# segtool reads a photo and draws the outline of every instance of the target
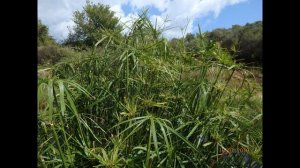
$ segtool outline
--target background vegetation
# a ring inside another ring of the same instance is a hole
[[[246,63],[237,61],[238,51],[228,50],[227,43],[214,41],[210,39],[218,36],[200,32],[195,36],[190,34],[183,38],[169,41],[162,36],[162,32],[151,24],[146,12],[141,12],[139,18],[135,20],[128,34],[121,35],[117,24],[113,23],[93,28],[96,23],[101,22],[100,16],[114,17],[106,6],[88,3],[84,9],[92,9],[88,17],[99,17],[86,25],[91,32],[91,36],[85,39],[73,39],[75,43],[56,44],[43,46],[39,46],[39,58],[40,62],[38,85],[38,167],[130,167],[135,168],[148,167],[261,167],[262,161],[262,116],[261,85],[259,77],[261,73],[259,67],[245,68]],[[221,152],[230,148],[239,149],[245,149],[246,153],[233,152],[226,154]],[[77,11],[74,15],[75,20],[85,14]],[[77,44],[86,46],[85,50],[76,49]],[[76,22],[75,30],[79,30],[81,22]],[[75,37],[71,32],[69,37]]]

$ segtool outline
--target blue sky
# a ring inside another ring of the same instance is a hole
[[[110,6],[116,17],[120,18],[121,23],[130,26],[131,22],[127,22],[137,17],[138,12],[145,8],[149,8],[149,14],[150,19],[154,24],[157,19],[158,25],[162,28],[174,27],[173,28],[164,32],[163,35],[168,38],[178,37],[182,37],[183,33],[183,28],[186,28],[185,33],[194,33],[198,30],[197,25],[200,24],[202,31],[210,31],[216,28],[228,28],[236,24],[243,25],[247,23],[251,23],[262,19],[262,0],[91,0],[92,2],[105,4]],[[82,10],[82,8],[85,4],[86,0],[38,0],[38,18],[49,27],[49,32],[58,42],[66,38],[69,32],[68,26],[70,28],[75,25],[72,19],[72,15],[75,10]],[[163,22],[167,16],[168,18],[169,22]],[[124,29],[124,33],[129,30]]]
[[[208,21],[210,23],[206,25],[203,25],[203,30],[206,31],[210,31],[216,28],[229,28],[233,25],[237,24],[240,25],[244,25],[247,23],[252,23],[256,21],[262,21],[262,0],[248,0],[247,2],[241,3],[237,5],[229,6],[223,9],[223,10],[220,14],[216,19],[211,19],[211,21],[209,21],[209,16],[208,18],[204,18],[199,21],[200,25]]]

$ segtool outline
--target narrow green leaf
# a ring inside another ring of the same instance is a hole
[[[150,127],[153,139],[155,150],[158,157],[159,159],[159,154],[158,145],[156,132],[154,119],[152,118],[150,118]]]
[[[60,98],[61,112],[63,117],[64,115],[64,113],[66,109],[65,101],[64,97],[64,93],[65,91],[64,86],[62,81],[59,81],[59,86],[60,94]]]
[[[205,147],[211,144],[212,144],[212,142],[208,142],[204,144],[203,143],[203,147]]]
[[[199,152],[199,151],[194,145],[181,135],[173,129],[170,127],[166,125],[166,128],[171,132],[181,139],[189,146],[194,150],[198,152]]]
[[[193,128],[186,138],[186,139],[190,139],[189,138],[196,130],[200,124],[201,123],[197,123]]]

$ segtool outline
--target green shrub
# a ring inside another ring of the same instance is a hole
[[[49,35],[49,30],[48,26],[44,25],[41,20],[38,20],[38,33],[37,31],[38,35],[38,46],[52,45],[56,44],[56,43],[52,36]]]
[[[108,32],[102,36],[109,42],[102,41],[105,47],[100,50],[95,50],[91,53],[84,51],[74,55],[69,59],[54,66],[52,76],[46,78],[38,77],[38,167],[92,167],[119,168],[182,167],[196,168],[203,167],[225,167],[234,166],[245,167],[248,161],[239,155],[227,155],[226,150],[241,149],[256,163],[261,163],[262,157],[262,129],[261,90],[253,80],[247,76],[249,72],[232,60],[228,52],[215,43],[198,36],[196,50],[200,55],[196,57],[186,52],[185,46],[175,41],[175,45],[182,48],[170,48],[167,41],[159,36],[161,32],[154,27],[143,12],[132,26],[131,31],[126,38],[120,38]]]
[[[52,65],[59,62],[61,59],[67,57],[71,57],[74,53],[74,51],[73,50],[69,48],[65,48],[54,45],[49,45],[51,46],[44,46],[38,47],[38,64],[50,64]]]

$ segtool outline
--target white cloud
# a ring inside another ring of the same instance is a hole
[[[146,6],[152,6],[156,8],[161,12],[165,10],[168,6],[168,4],[170,0],[131,0],[130,2],[131,6],[135,8],[140,9]]]
[[[216,19],[225,7],[243,2],[248,0],[94,0],[93,3],[102,3],[110,6],[122,23],[126,23],[130,26],[131,25],[130,20],[137,17],[137,11],[138,11],[145,7],[155,7],[161,14],[151,14],[150,19],[154,25],[157,18],[157,25],[163,27],[174,27],[173,29],[167,30],[164,34],[167,38],[178,37],[182,37],[182,29],[186,28],[186,33],[192,32],[198,27],[193,23],[198,19],[212,14]],[[49,26],[50,35],[54,36],[57,40],[61,40],[67,37],[69,31],[67,27],[69,26],[73,26],[72,15],[75,10],[81,10],[87,0],[38,0],[38,16],[42,21],[45,24]],[[133,10],[129,14],[125,15],[125,13],[122,9],[122,5],[126,5],[127,3]],[[170,22],[164,23],[166,16]],[[129,31],[126,28],[124,32]]]
[[[71,28],[76,24],[71,20],[67,21],[64,21],[54,25],[52,27],[53,30],[51,30],[55,33],[56,32],[60,34],[58,35],[62,36],[58,38],[63,39],[67,37],[69,32],[68,28]]]
[[[153,24],[155,26],[160,29],[162,29],[166,26],[170,25],[170,23],[166,22],[165,23],[166,18],[164,18],[158,15],[151,15],[149,19],[150,19],[150,20]]]
[[[67,37],[69,30],[68,31],[68,26],[73,26],[74,22],[72,21],[73,11],[78,10],[85,4],[85,1],[79,0],[71,0],[73,1],[65,0],[38,0],[38,18],[42,20],[42,22],[48,26],[49,28],[49,34],[59,41],[64,39]]]
[[[187,25],[186,32],[187,33],[192,32],[195,28],[197,26],[192,24],[198,19],[202,17],[206,16],[213,13],[215,18],[218,17],[222,9],[229,5],[233,5],[244,1],[246,0],[173,0],[175,1],[170,1],[167,3],[168,5],[166,9],[160,16],[164,17],[168,16],[171,21],[171,25],[176,28],[164,33],[167,38],[176,37],[181,37],[182,35],[182,30],[183,28],[184,30]]]

